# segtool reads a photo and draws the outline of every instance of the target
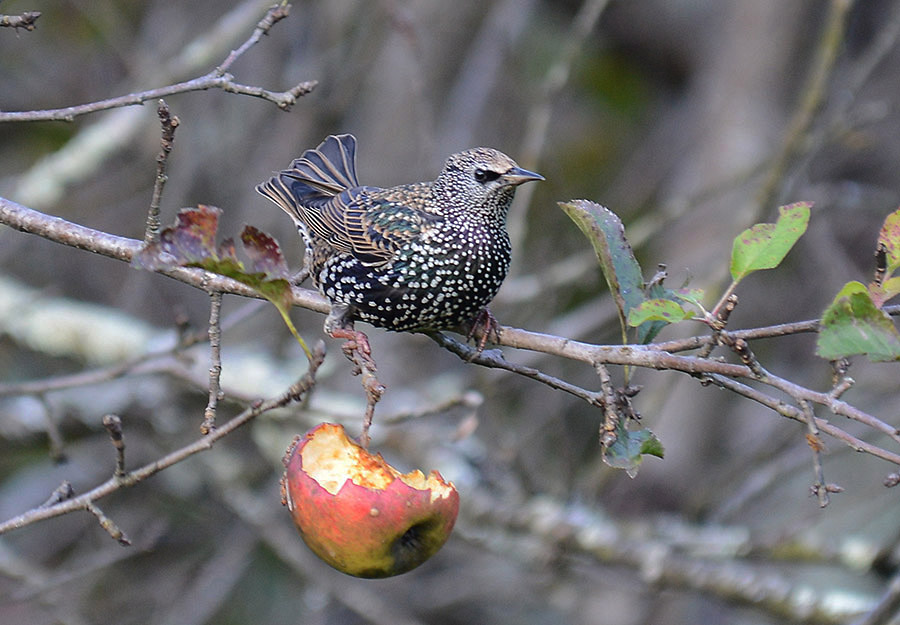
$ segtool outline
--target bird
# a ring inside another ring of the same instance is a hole
[[[545,179],[541,175],[519,167],[513,159],[496,149],[479,147],[451,155],[434,181],[405,184],[388,188],[360,185],[356,170],[357,140],[351,133],[327,136],[315,149],[307,150],[286,169],[256,186],[257,191],[290,215],[306,245],[305,264],[312,283],[331,305],[323,330],[332,337],[346,339],[345,354],[358,349],[366,359],[371,355],[367,334],[354,328],[357,320],[391,331],[423,331],[468,328],[468,338],[479,338],[476,355],[482,352],[490,335],[499,336],[499,325],[487,307],[501,287],[510,267],[511,246],[505,220],[518,185]]]

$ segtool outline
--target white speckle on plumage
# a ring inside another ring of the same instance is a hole
[[[450,156],[435,182],[404,185],[387,189],[359,186],[355,170],[355,137],[344,135],[328,137],[317,149],[307,151],[285,171],[257,187],[259,191],[281,207],[294,219],[308,247],[306,259],[313,282],[342,316],[337,323],[345,324],[357,319],[394,330],[439,329],[458,326],[473,320],[495,296],[509,269],[510,247],[505,221],[516,185],[542,177],[519,168],[511,158],[491,148],[477,148]]]

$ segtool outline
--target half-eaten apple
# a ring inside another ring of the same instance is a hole
[[[437,552],[447,540],[453,528],[459,510],[459,495],[452,483],[446,482],[436,470],[425,476],[419,469],[403,474],[390,465],[378,454],[373,454],[348,438],[342,426],[323,422],[294,440],[283,459],[286,469],[282,482],[282,496],[304,541],[315,554],[337,570],[358,577],[379,578],[402,574],[418,566]]]

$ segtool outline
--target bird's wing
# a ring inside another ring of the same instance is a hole
[[[400,248],[419,237],[430,227],[443,219],[439,216],[397,200],[384,198],[381,189],[373,187],[358,187],[343,192],[318,207],[301,208],[303,221],[313,233],[338,251],[350,254],[366,265],[373,266],[389,262]]]

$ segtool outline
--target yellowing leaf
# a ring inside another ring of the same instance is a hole
[[[900,360],[900,335],[894,325],[892,319],[875,305],[865,285],[854,281],[845,285],[824,313],[817,342],[817,354],[822,357],[831,360],[854,355],[866,354],[874,362]]]
[[[638,326],[647,321],[661,321],[667,324],[685,320],[693,316],[692,312],[683,308],[678,302],[667,299],[652,299],[642,302],[638,307],[630,309],[627,320],[629,325],[634,326]]]
[[[763,269],[770,269],[778,266],[806,229],[810,215],[811,202],[799,202],[779,208],[779,218],[775,224],[757,224],[743,232],[734,239],[731,263],[731,273],[733,281],[738,282],[752,272]]]
[[[887,258],[887,272],[889,276],[900,267],[900,209],[898,209],[886,217],[880,232],[878,239],[878,243],[884,246]]]

